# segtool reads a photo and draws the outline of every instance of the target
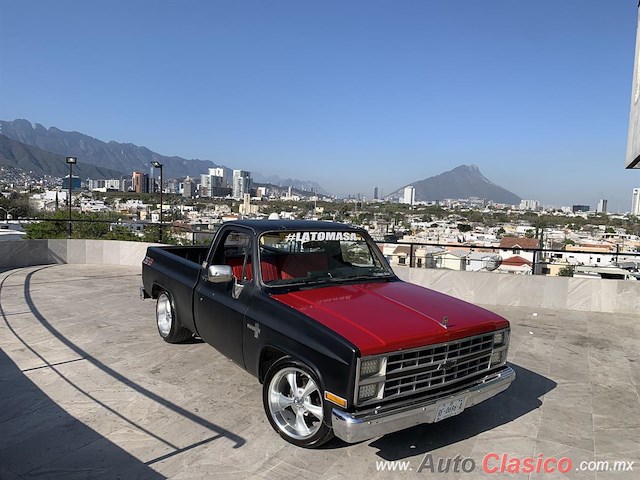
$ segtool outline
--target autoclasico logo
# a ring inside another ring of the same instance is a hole
[[[483,471],[490,474],[509,473],[552,473],[556,472],[567,473],[573,469],[573,461],[567,457],[556,458],[552,457],[546,457],[541,453],[534,457],[520,458],[506,454],[488,453],[483,457],[481,466]],[[452,458],[434,458],[431,453],[426,453],[415,473],[469,473],[476,470],[477,463],[473,458],[457,456]],[[634,461],[619,460],[621,461],[581,461],[575,471],[633,471]],[[381,471],[414,471],[410,461],[385,461],[376,461],[376,470]]]
[[[512,457],[507,454],[488,453],[482,460],[482,470],[487,473],[552,473],[557,471],[563,473],[569,472],[572,468],[572,460],[564,456],[558,459],[552,457],[545,458],[543,454],[540,454],[536,457],[530,457],[522,458]],[[422,460],[417,470],[418,473],[425,471],[433,473],[439,473],[458,472],[470,473],[476,469],[476,461],[471,458],[461,458],[459,455],[453,458],[442,458],[434,459],[432,454],[428,453]]]

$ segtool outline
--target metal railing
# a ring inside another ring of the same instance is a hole
[[[151,227],[158,229],[158,241],[162,244],[160,235],[162,231],[172,232],[177,235],[176,240],[182,240],[188,244],[194,245],[208,243],[212,240],[218,229],[203,229],[195,230],[188,226],[180,225],[174,225],[173,223],[147,222],[142,223],[143,228]],[[121,227],[126,230],[131,231],[137,238],[134,240],[141,241],[148,241],[149,239],[145,240],[132,229],[129,227],[136,222],[119,221],[118,219],[79,219],[75,218],[70,221],[69,219],[49,218],[21,218],[10,221],[15,222],[22,226],[26,224],[41,222],[45,222],[65,225],[65,231],[68,231],[69,222],[76,224],[103,224],[109,226],[109,231],[111,231],[111,226]],[[86,237],[99,239],[103,237]]]
[[[609,258],[611,263],[618,264],[621,258],[632,258],[635,263],[640,266],[640,252],[629,252],[620,250],[620,245],[616,243],[616,251],[607,252],[584,249],[573,249],[569,250],[561,249],[535,248],[507,248],[495,246],[433,243],[435,242],[406,242],[398,240],[376,241],[378,245],[389,244],[409,247],[408,257],[409,263],[404,265],[413,268],[439,268],[426,265],[417,265],[417,259],[416,250],[425,247],[431,247],[442,248],[446,251],[461,250],[468,250],[472,252],[482,252],[491,251],[499,255],[501,251],[511,251],[515,256],[523,252],[532,254],[531,274],[539,274],[543,265],[548,265],[557,253],[563,258],[572,254],[597,256]],[[150,222],[144,221],[144,228],[157,226],[159,234],[162,230],[173,232],[182,243],[191,245],[204,244],[209,244],[217,232],[217,228],[209,229],[193,229],[193,227],[182,225],[176,225],[170,222]],[[132,231],[128,225],[136,222],[120,221],[116,218],[100,220],[96,219],[84,219],[72,218],[71,223],[105,224],[119,226]],[[70,219],[34,218],[22,218],[11,221],[20,223],[50,222],[68,225]],[[144,241],[142,237],[138,236],[138,241]]]
[[[584,249],[573,249],[569,250],[561,249],[537,248],[508,248],[497,246],[444,244],[440,243],[424,242],[406,242],[398,240],[396,241],[378,241],[377,244],[389,244],[409,247],[408,257],[409,263],[404,265],[413,268],[439,268],[425,265],[417,266],[417,259],[416,250],[423,247],[431,247],[442,248],[446,251],[463,250],[468,250],[471,252],[484,252],[488,250],[499,255],[501,252],[509,251],[514,255],[519,255],[523,252],[532,254],[531,274],[540,274],[541,266],[551,263],[554,258],[554,254],[558,254],[562,257],[569,257],[573,254],[584,255],[589,255],[593,257],[605,257],[610,258],[610,262],[616,264],[620,263],[620,258],[633,258],[635,263],[640,267],[640,252],[629,252],[620,250],[620,245],[617,243],[615,251],[609,252]]]

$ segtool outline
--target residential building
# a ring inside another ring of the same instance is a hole
[[[190,198],[194,197],[197,193],[196,186],[195,182],[191,178],[187,176],[184,181],[183,184],[182,193],[183,197]]]
[[[203,197],[210,197],[211,195],[211,188],[212,184],[211,179],[212,179],[211,175],[207,174],[201,174],[200,187],[200,196]]]
[[[87,186],[90,190],[95,191],[102,190],[100,191],[113,190],[120,190],[121,182],[119,179],[95,179],[97,180],[92,179],[88,179]]]
[[[500,249],[499,254],[504,259],[503,263],[509,258],[517,256],[524,258],[530,262],[533,262],[534,258],[534,252],[530,251],[523,251],[526,249],[535,249],[539,248],[539,240],[534,238],[504,236],[501,240],[499,246]]]
[[[474,251],[468,253],[466,257],[466,271],[491,271],[495,270],[500,266],[502,259],[500,255],[490,252]]]
[[[609,264],[614,260],[615,250],[615,246],[608,243],[596,244],[582,243],[577,245],[566,245],[565,250],[562,254],[564,260],[574,263],[595,266]]]
[[[132,181],[133,191],[137,193],[149,193],[149,176],[142,172],[134,171],[132,175]]]
[[[597,209],[597,213],[607,213],[607,203],[608,203],[607,199],[600,199],[598,203]]]
[[[404,191],[401,203],[410,205],[414,205],[415,203],[415,189],[413,186],[409,185],[404,188]]]
[[[230,185],[227,172],[224,167],[216,167],[214,168],[208,168],[208,172],[211,177],[217,177],[219,180],[212,179],[212,185],[220,187],[229,187]]]
[[[532,262],[529,260],[520,256],[516,255],[509,258],[504,259],[500,265],[497,269],[498,272],[502,272],[520,274],[532,274]]]
[[[240,170],[233,170],[233,177],[232,194],[233,198],[238,199],[242,199],[245,193],[250,193],[251,182],[250,173],[246,171]]]
[[[632,207],[631,212],[633,215],[640,216],[640,188],[634,188],[633,190],[632,203]]]
[[[217,174],[210,175],[210,197],[226,197],[232,193],[232,189],[228,187],[228,184],[225,179],[224,173],[224,169],[220,168],[213,169],[209,169],[210,174],[212,171]]]
[[[537,211],[541,210],[541,205],[539,201],[535,200],[521,200],[520,205],[520,209],[523,210],[528,210]]]
[[[455,250],[453,251],[446,251],[433,253],[433,257],[435,262],[435,268],[438,268],[461,271],[466,270],[468,251],[462,250]]]

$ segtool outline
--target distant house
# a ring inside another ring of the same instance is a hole
[[[411,245],[384,244],[380,247],[383,254],[392,266],[410,266],[411,258]],[[414,262],[413,264],[415,268],[437,268],[434,256],[439,253],[444,252],[444,248],[440,247],[426,246],[415,245],[413,252]]]
[[[500,265],[502,261],[502,257],[495,253],[473,251],[469,253],[466,258],[466,271],[492,271],[497,269]]]
[[[461,271],[466,270],[466,258],[469,251],[461,250],[457,250],[453,251],[442,251],[433,254],[435,268],[438,268]]]
[[[567,261],[585,265],[589,265],[596,266],[609,264],[614,260],[615,252],[615,246],[607,243],[605,244],[596,244],[582,243],[578,245],[566,245],[565,250],[564,257]]]
[[[533,262],[534,258],[534,251],[523,251],[527,249],[535,249],[539,248],[538,239],[525,237],[516,237],[506,236],[502,238],[499,246],[500,250],[499,252],[503,259],[505,259],[516,256],[519,256],[526,259],[530,262]]]
[[[504,259],[496,271],[500,272],[522,274],[532,274],[532,262],[518,255]]]
[[[410,258],[410,251],[411,247],[407,245],[402,245],[395,248],[390,256],[389,260],[392,265],[409,266]]]

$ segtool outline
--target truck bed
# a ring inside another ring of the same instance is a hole
[[[147,257],[143,263],[143,286],[147,295],[156,298],[161,288],[172,293],[176,313],[183,326],[195,332],[195,327],[193,315],[193,291],[198,281],[201,271],[202,263],[206,258],[209,248],[205,246],[186,247],[182,246],[165,246],[161,247],[149,247],[147,251]]]

